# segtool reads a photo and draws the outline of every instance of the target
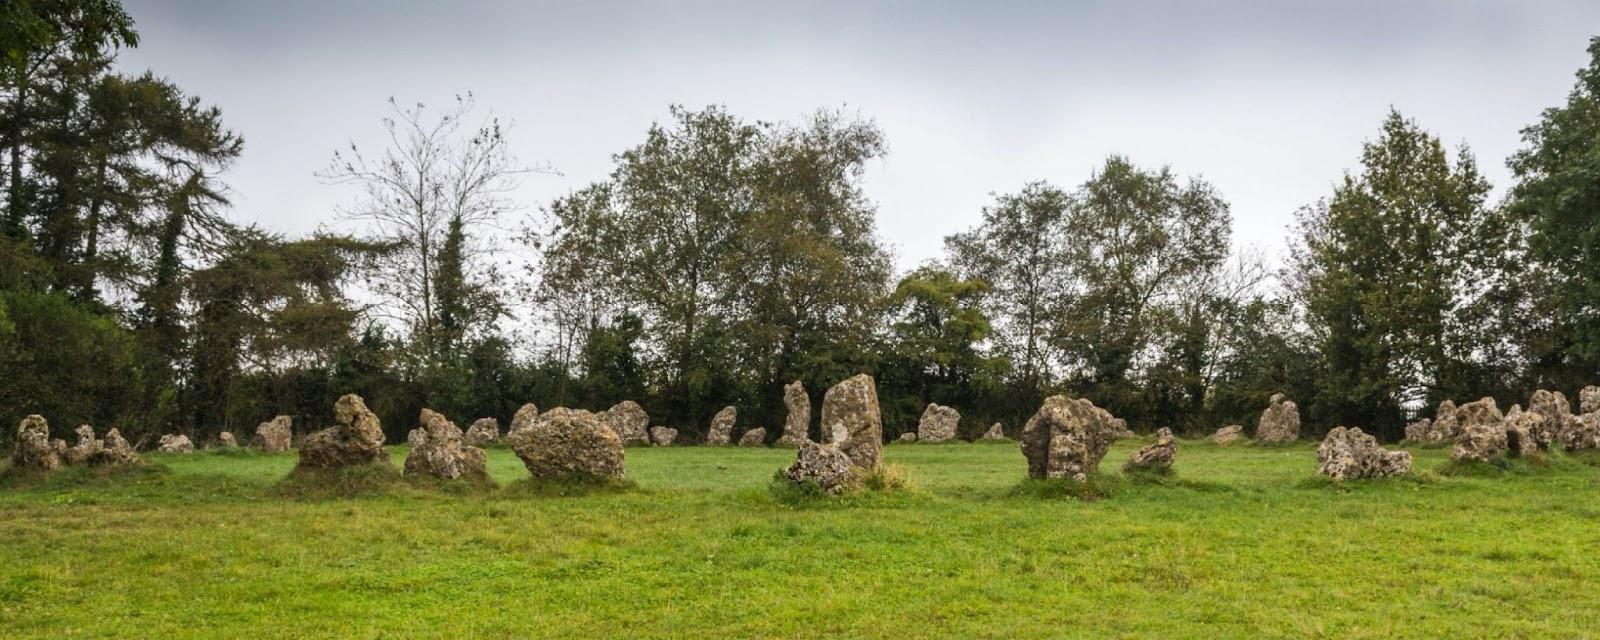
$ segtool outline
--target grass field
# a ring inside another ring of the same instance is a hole
[[[629,449],[626,463],[636,489],[567,496],[529,490],[520,462],[505,448],[489,451],[495,490],[403,486],[386,494],[352,499],[294,498],[277,485],[295,463],[294,455],[206,454],[150,457],[158,469],[109,479],[73,470],[44,481],[10,481],[0,488],[0,637],[185,637],[970,638],[1111,637],[1600,638],[1600,469],[1557,455],[1544,467],[1455,477],[1435,474],[1449,450],[1414,449],[1421,478],[1340,485],[1315,480],[1314,444],[1275,448],[1182,442],[1174,479],[1146,482],[1118,479],[1115,470],[1138,443],[1122,442],[1105,459],[1113,496],[1090,502],[1018,490],[1026,465],[1015,444],[889,445],[885,454],[915,485],[907,491],[860,496],[841,502],[791,504],[773,499],[766,486],[794,452],[781,449],[693,448]]]

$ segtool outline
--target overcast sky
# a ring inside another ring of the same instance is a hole
[[[312,176],[347,142],[378,144],[387,99],[443,105],[456,93],[474,91],[481,107],[515,123],[511,138],[523,163],[548,163],[564,175],[530,177],[520,196],[530,210],[609,173],[612,155],[634,145],[673,102],[696,108],[719,102],[746,119],[791,120],[822,107],[846,107],[876,121],[888,138],[891,155],[869,167],[866,190],[879,205],[879,230],[905,268],[941,254],[942,236],[974,225],[992,192],[1013,192],[1032,179],[1075,187],[1110,153],[1211,180],[1233,206],[1236,244],[1282,248],[1295,209],[1327,194],[1393,105],[1453,145],[1467,141],[1500,195],[1508,179],[1503,160],[1520,146],[1519,130],[1567,97],[1591,36],[1600,34],[1600,3],[1592,0],[1253,2],[1118,1],[1096,2],[699,2],[328,0],[124,0],[141,33],[142,46],[121,56],[126,71],[150,69],[223,110],[225,121],[246,138],[245,154],[229,175],[239,220],[293,233],[313,230],[356,196],[348,188],[322,185]]]

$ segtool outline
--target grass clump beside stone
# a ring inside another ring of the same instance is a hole
[[[1021,481],[1010,490],[1009,496],[1042,499],[1059,499],[1068,498],[1086,501],[1096,501],[1113,497],[1117,495],[1127,488],[1128,482],[1124,476],[1114,474],[1092,473],[1082,480],[1067,478],[1039,479],[1029,478]]]
[[[411,486],[401,474],[400,470],[388,462],[379,462],[370,464],[332,468],[297,466],[277,484],[276,493],[282,497],[308,500],[343,499],[390,496],[406,492]]]
[[[542,498],[565,497],[576,497],[636,492],[640,489],[638,483],[627,479],[579,473],[560,478],[552,478],[546,479],[527,477],[511,482],[502,490],[501,495],[505,497],[537,497]]]

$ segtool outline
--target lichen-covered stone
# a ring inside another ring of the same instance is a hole
[[[1029,477],[1037,479],[1069,478],[1082,481],[1098,469],[1099,463],[1126,424],[1085,399],[1070,399],[1060,395],[1047,398],[1039,410],[1025,425],[1022,433],[1021,448],[1028,461]]]
[[[474,421],[469,427],[463,436],[463,444],[470,446],[479,447],[495,443],[501,439],[498,421],[494,418],[481,418]]]
[[[16,446],[11,457],[13,467],[32,471],[47,472],[57,469],[61,463],[59,451],[50,441],[48,423],[41,415],[29,415],[19,422]]]
[[[1317,451],[1318,472],[1337,480],[1364,479],[1380,478],[1408,473],[1412,465],[1411,453],[1403,451],[1389,451],[1380,447],[1373,436],[1364,433],[1358,428],[1334,427],[1323,440]]]
[[[782,472],[789,481],[800,483],[809,481],[815,483],[830,494],[838,494],[853,486],[857,482],[856,467],[849,456],[837,445],[805,441],[800,444],[796,461]]]
[[[158,446],[158,450],[167,453],[178,453],[187,454],[195,452],[195,448],[191,441],[186,435],[178,434],[166,434],[159,439]]]
[[[337,401],[334,408],[335,426],[309,435],[304,438],[299,449],[299,466],[329,469],[388,461],[389,455],[384,447],[385,437],[379,418],[368,409],[360,396],[348,393]]]
[[[956,437],[960,416],[959,412],[954,408],[931,403],[926,406],[919,421],[917,433],[919,441],[930,443],[948,442]]]
[[[537,419],[539,415],[539,411],[536,405],[532,403],[527,403],[522,406],[514,415],[506,434],[507,440],[515,432],[524,428],[531,427]]]
[[[1424,441],[1427,437],[1431,429],[1432,424],[1432,420],[1428,418],[1422,418],[1407,425],[1404,432],[1404,439],[1408,441]]]
[[[426,444],[428,437],[428,433],[424,428],[418,427],[409,431],[407,437],[407,443],[412,447],[418,447]]]
[[[678,430],[672,428],[661,426],[653,427],[649,430],[651,441],[654,446],[667,446],[673,444],[678,434]]]
[[[1272,395],[1269,401],[1269,406],[1263,413],[1259,420],[1255,438],[1259,441],[1268,442],[1293,442],[1299,438],[1300,422],[1297,405],[1280,393]]]
[[[729,406],[718,412],[711,421],[706,440],[707,444],[714,445],[727,445],[731,443],[732,431],[736,421],[737,411],[735,407]]]
[[[648,443],[650,438],[647,429],[649,425],[649,416],[639,404],[630,400],[626,400],[613,406],[598,416],[604,425],[616,432],[625,445]]]
[[[587,411],[558,407],[541,415],[525,428],[515,429],[506,439],[533,477],[539,479],[554,479],[575,476],[609,477],[622,478],[625,474],[624,448],[620,437],[611,429],[603,425],[595,414]]]
[[[1510,457],[1519,457],[1549,449],[1550,434],[1543,416],[1530,410],[1525,412],[1519,405],[1514,405],[1505,413],[1503,425],[1506,435],[1506,451]]]
[[[219,445],[226,448],[234,448],[238,447],[238,442],[234,435],[228,431],[224,431],[218,434]]]
[[[782,436],[778,439],[778,445],[797,446],[802,442],[809,441],[809,429],[811,410],[809,395],[800,381],[796,380],[784,387],[784,401],[787,411],[787,415]]]
[[[1162,427],[1157,432],[1155,442],[1145,446],[1133,453],[1125,465],[1126,469],[1145,469],[1170,468],[1175,460],[1177,449],[1177,442],[1169,428]]]
[[[915,432],[904,432],[899,436],[897,440],[902,443],[914,443],[918,441],[918,434]]]
[[[766,428],[757,427],[749,430],[744,433],[738,441],[738,445],[742,447],[754,447],[765,446],[766,432]]]
[[[996,422],[985,432],[981,439],[984,440],[1004,440],[1005,436],[1002,423]]]
[[[279,415],[270,421],[262,423],[256,428],[256,445],[265,452],[282,452],[290,450],[292,438],[292,419],[285,415]]]
[[[1453,401],[1448,399],[1440,402],[1426,432],[1420,440],[1426,442],[1447,442],[1456,440],[1459,434],[1458,417],[1458,408]]]
[[[1243,425],[1229,425],[1219,429],[1214,433],[1213,438],[1214,443],[1218,445],[1226,445],[1235,441],[1243,437],[1244,429]]]
[[[1455,412],[1457,434],[1456,445],[1450,458],[1458,460],[1464,459],[1485,462],[1503,453],[1508,445],[1503,416],[1492,397],[1486,397],[1477,401],[1460,405]]]
[[[874,380],[870,375],[860,374],[835,385],[826,392],[822,406],[821,421],[823,433],[832,439],[827,443],[838,445],[858,469],[873,471],[881,464],[883,441],[882,422]]]
[[[104,443],[96,437],[92,426],[85,424],[77,427],[74,432],[78,439],[77,443],[63,452],[63,463],[74,466],[89,464],[90,460],[98,456],[104,448]]]
[[[99,450],[87,458],[86,463],[93,466],[110,467],[126,467],[143,465],[143,460],[128,442],[121,435],[118,429],[112,428],[106,434]]]
[[[1588,414],[1600,412],[1600,386],[1589,385],[1579,391],[1579,414]]]
[[[1527,412],[1537,415],[1542,419],[1540,432],[1535,433],[1536,439],[1535,445],[1540,451],[1548,450],[1552,442],[1561,442],[1564,432],[1576,426],[1577,418],[1571,411],[1571,406],[1563,393],[1541,389],[1534,392],[1530,400]]]
[[[1564,449],[1568,451],[1576,451],[1590,449],[1600,449],[1600,411],[1585,413],[1562,434],[1561,442]]]
[[[447,480],[469,476],[486,477],[485,468],[486,457],[482,449],[472,446],[463,445],[463,432],[443,415],[428,409],[423,409],[419,419],[421,426],[417,430],[423,432],[422,442],[413,446],[406,458],[403,472],[405,476],[430,475]]]

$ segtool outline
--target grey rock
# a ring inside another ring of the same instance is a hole
[[[1364,433],[1358,428],[1336,427],[1327,434],[1317,451],[1318,472],[1337,480],[1370,479],[1404,474],[1410,472],[1412,461],[1410,453],[1403,451],[1388,451],[1380,447],[1374,437]]]

